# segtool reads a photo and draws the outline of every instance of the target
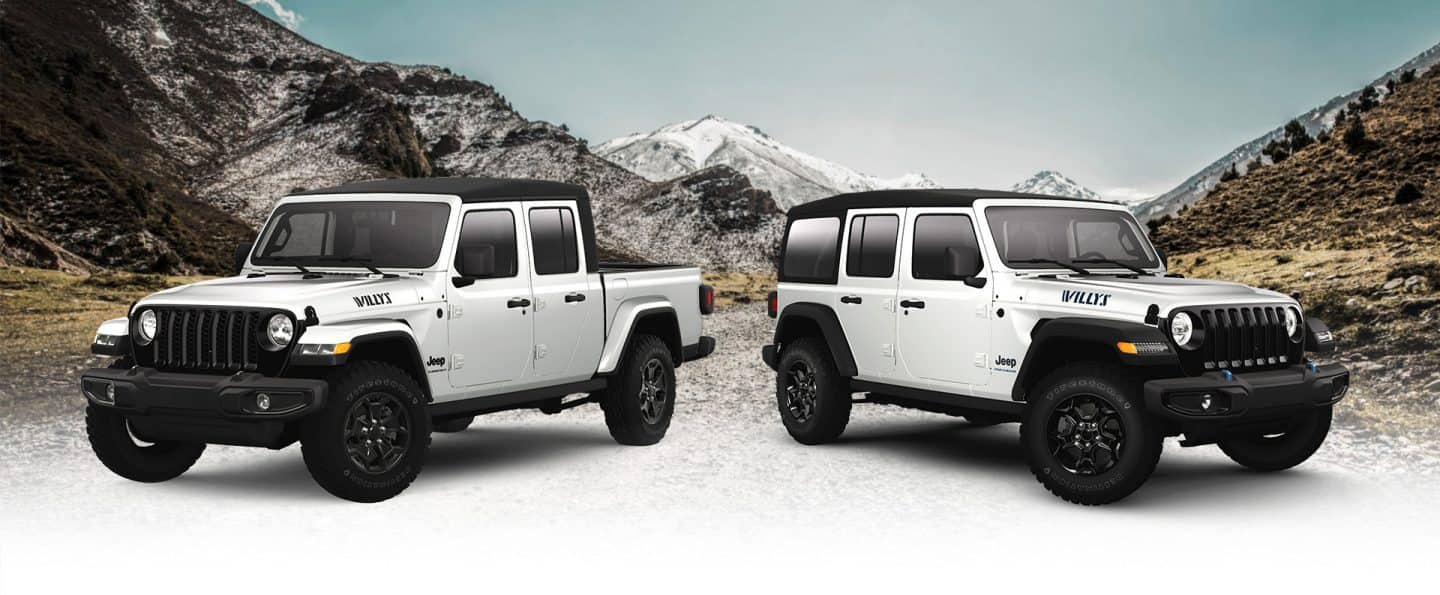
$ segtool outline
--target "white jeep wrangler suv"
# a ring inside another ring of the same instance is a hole
[[[1340,365],[1318,365],[1306,359],[1305,351],[1332,351],[1334,338],[1321,321],[1302,317],[1300,305],[1286,295],[1229,282],[1187,279],[1166,272],[1164,258],[1121,205],[984,190],[896,190],[838,195],[791,209],[780,257],[777,291],[770,297],[770,315],[778,317],[773,344],[763,347],[762,358],[777,374],[777,404],[786,430],[799,442],[815,445],[836,439],[845,429],[853,402],[884,403],[961,416],[978,425],[1020,421],[1022,446],[1035,477],[1055,495],[1078,504],[1115,502],[1136,490],[1155,468],[1164,437],[1184,435],[1183,446],[1215,444],[1241,465],[1268,471],[1293,467],[1314,454],[1328,434],[1332,407],[1348,389],[1349,373]]]
[[[433,432],[461,432],[476,415],[524,407],[554,413],[592,401],[601,404],[612,437],[622,444],[649,445],[666,434],[676,402],[675,366],[712,353],[715,340],[701,335],[701,316],[713,308],[713,295],[695,267],[598,263],[588,195],[580,186],[544,181],[471,178],[438,178],[365,182],[299,193],[280,200],[254,245],[236,250],[238,276],[171,288],[143,298],[124,317],[103,323],[91,351],[117,358],[112,366],[82,373],[89,440],[99,460],[118,475],[144,483],[169,480],[187,471],[209,443],[282,448],[299,440],[308,471],[323,488],[342,498],[365,503],[387,499],[405,489],[422,469]]]

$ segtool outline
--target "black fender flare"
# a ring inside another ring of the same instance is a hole
[[[1012,400],[1024,401],[1027,390],[1054,368],[1053,362],[1095,359],[1114,362],[1124,366],[1173,366],[1178,372],[1180,365],[1179,358],[1169,338],[1157,327],[1135,322],[1092,318],[1067,317],[1052,319],[1042,319],[1031,331],[1031,343],[1025,355],[1012,388]],[[1115,345],[1122,341],[1137,343],[1160,343],[1168,346],[1164,354],[1134,355],[1121,353]],[[1098,350],[1080,357],[1072,357],[1071,350]]]
[[[774,344],[782,344],[793,337],[800,326],[809,323],[818,328],[834,359],[837,369],[842,376],[853,377],[859,373],[842,326],[833,309],[826,305],[811,303],[796,303],[788,306],[779,315],[774,337]]]
[[[358,335],[350,340],[351,348],[350,353],[339,356],[317,356],[333,358],[323,365],[342,366],[348,362],[350,356],[363,350],[365,346],[385,342],[397,342],[404,346],[404,353],[387,353],[393,364],[409,364],[399,366],[403,369],[408,367],[426,395],[427,401],[433,401],[433,395],[428,378],[429,373],[414,338],[410,333],[395,330]]]

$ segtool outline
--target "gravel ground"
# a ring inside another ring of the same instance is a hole
[[[485,572],[494,585],[578,585],[601,592],[620,588],[633,571],[656,580],[682,580],[700,592],[743,585],[811,587],[817,571],[844,590],[934,581],[966,570],[1004,581],[1029,567],[1026,552],[1067,544],[1067,552],[1153,561],[1142,574],[1164,576],[1180,551],[1218,556],[1233,567],[1228,579],[1293,588],[1295,581],[1371,588],[1420,569],[1440,534],[1440,454],[1434,441],[1393,435],[1342,417],[1325,447],[1302,468],[1270,476],[1246,472],[1211,447],[1182,450],[1173,440],[1150,483],[1123,503],[1101,508],[1072,507],[1049,495],[1028,475],[1013,426],[973,427],[958,419],[873,405],[858,406],[843,441],[807,448],[788,439],[773,408],[773,376],[757,357],[770,322],[758,307],[724,309],[706,321],[720,348],[713,357],[681,367],[677,414],[666,441],[648,448],[620,447],[608,438],[598,408],[584,407],[555,416],[518,411],[484,417],[463,434],[436,435],[430,461],[417,482],[397,499],[368,507],[333,499],[310,481],[295,446],[279,451],[212,446],[192,471],[168,484],[140,485],[113,476],[95,461],[84,440],[78,397],[68,386],[51,397],[74,405],[32,406],[0,418],[0,593],[92,586],[140,565],[157,565],[180,577],[200,579],[248,565],[265,564],[274,576],[316,579],[311,561],[353,563],[356,549],[412,564]],[[455,574],[437,571],[417,580],[449,585]],[[1298,577],[1270,571],[1284,565],[1317,569]],[[243,581],[215,585],[220,592],[254,588]],[[1332,549],[1346,564],[1319,570]],[[89,555],[92,572],[73,572],[77,558]],[[154,581],[140,581],[127,587],[156,593]],[[904,565],[905,573],[879,572]]]

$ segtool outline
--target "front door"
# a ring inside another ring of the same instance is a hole
[[[923,385],[932,385],[941,390],[964,391],[968,388],[987,385],[989,377],[989,311],[993,295],[990,286],[974,287],[959,279],[950,278],[948,263],[953,258],[969,259],[980,253],[976,231],[968,209],[944,208],[912,208],[907,210],[898,297],[897,341],[905,375]]]
[[[489,203],[462,213],[460,234],[455,253],[454,274],[449,291],[449,333],[451,345],[450,379],[453,387],[479,387],[488,392],[499,392],[522,381],[529,372],[533,342],[533,323],[528,255],[518,244],[522,213],[519,203]],[[462,274],[466,268],[482,272],[469,276]]]
[[[603,298],[597,275],[590,274],[584,261],[583,238],[578,231],[574,201],[525,202],[529,230],[532,273],[531,284],[535,302],[535,339],[533,369],[534,380],[556,383],[587,379],[593,376],[603,344]]]
[[[901,225],[905,208],[852,210],[847,222],[840,267],[839,286],[845,288],[835,305],[835,310],[855,359],[859,375],[863,379],[880,379],[888,376],[895,368],[896,297],[898,286],[897,254],[899,249]]]

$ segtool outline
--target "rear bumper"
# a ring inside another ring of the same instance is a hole
[[[1309,408],[1329,406],[1341,400],[1348,389],[1350,378],[1349,370],[1338,364],[1312,367],[1305,365],[1296,365],[1278,370],[1227,375],[1223,372],[1210,372],[1197,377],[1171,378],[1147,381],[1144,385],[1145,405],[1151,413],[1166,419],[1190,423],[1201,422],[1222,423],[1289,416]]]
[[[682,350],[683,360],[687,362],[704,358],[712,354],[715,350],[716,342],[714,338],[709,336],[701,336],[696,344],[684,346]]]
[[[778,371],[779,346],[775,344],[767,344],[762,347],[761,353],[762,359],[767,366],[774,370]]]
[[[225,376],[163,372],[150,368],[137,367],[126,370],[102,368],[88,369],[81,377],[81,391],[90,403],[123,412],[138,434],[150,439],[277,447],[288,443],[287,423],[308,415],[324,406],[328,391],[327,382],[316,379],[267,377],[256,373],[242,373]],[[268,398],[270,409],[261,409],[256,400],[263,394]]]

